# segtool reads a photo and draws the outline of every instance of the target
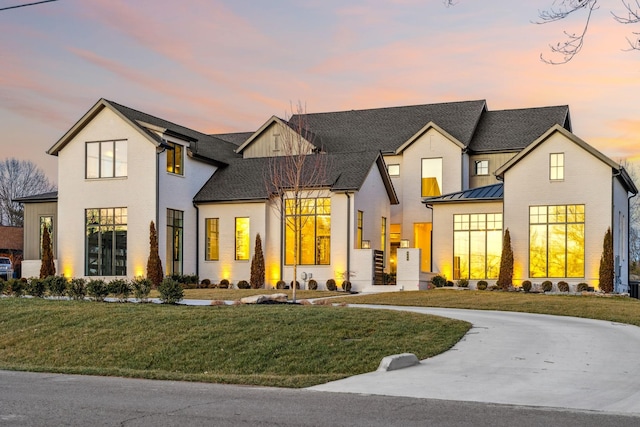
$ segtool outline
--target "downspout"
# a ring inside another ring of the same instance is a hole
[[[280,196],[280,211],[281,209],[280,216],[281,223],[280,232],[280,275],[279,280],[282,281],[284,276],[284,272],[285,258],[286,254],[285,252],[284,237],[286,220],[285,220],[284,197],[283,193]]]
[[[613,293],[618,293],[618,282],[620,279],[617,273],[617,269],[615,263],[615,247],[616,249],[615,241],[616,231],[614,227],[615,223],[615,178],[621,175],[621,171],[619,170],[613,174],[612,178],[611,193],[612,200],[611,207],[612,205],[611,214],[611,224],[610,228],[612,236],[612,242],[614,255],[613,258],[614,266],[613,264],[614,282],[614,288]],[[621,225],[619,223],[619,228]]]
[[[200,263],[199,260],[199,250],[200,232],[199,234],[200,226],[200,217],[199,206],[194,202],[193,201],[193,205],[196,211],[196,235],[195,244],[196,248],[195,252],[196,256],[196,269],[195,273],[198,278],[200,277],[199,270]]]
[[[346,267],[346,275],[345,280],[350,281],[350,266],[351,244],[351,198],[349,193],[345,192],[347,199],[347,244]]]
[[[433,209],[433,205],[432,205],[425,203],[426,208],[431,210],[432,214],[432,221],[431,223],[432,225],[430,233],[430,261],[429,259],[430,272],[433,272],[433,217],[434,213]],[[415,246],[415,241],[414,244]]]

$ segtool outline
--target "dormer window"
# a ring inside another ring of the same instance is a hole
[[[183,154],[184,148],[182,145],[168,142],[169,148],[167,148],[167,172],[178,175],[184,175],[183,160]]]
[[[564,153],[550,153],[550,180],[555,181],[559,181],[564,180]]]

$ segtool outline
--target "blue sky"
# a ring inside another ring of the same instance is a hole
[[[510,0],[459,0],[455,6],[446,8],[441,0],[315,0],[229,1],[207,0],[60,0],[54,2],[0,12],[0,125],[4,131],[0,146],[2,156],[33,160],[43,168],[51,180],[56,181],[56,158],[45,153],[99,98],[103,97],[204,132],[254,131],[272,115],[286,116],[291,104],[302,100],[309,112],[316,112],[478,99],[486,99],[491,110],[569,104],[575,133],[614,159],[640,159],[640,122],[638,102],[640,91],[640,52],[623,52],[634,28],[614,23],[608,10],[621,10],[617,0],[601,1],[583,50],[572,62],[561,66],[546,65],[538,59],[541,53],[552,59],[547,46],[562,40],[563,31],[581,31],[581,19],[540,26],[531,23],[552,0],[517,2]],[[0,0],[0,7],[31,2],[27,0]]]

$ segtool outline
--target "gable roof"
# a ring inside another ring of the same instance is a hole
[[[431,129],[434,129],[446,138],[463,150],[466,148],[462,143],[439,126],[433,122],[430,122],[427,124],[408,140],[406,142],[396,149],[395,154],[400,154],[407,148],[412,144],[419,138]]]
[[[551,127],[557,124],[571,131],[568,105],[547,107],[490,111],[484,111],[469,147],[474,153],[483,153],[499,151],[520,151],[542,135]]]
[[[199,191],[194,198],[195,203],[225,202],[233,201],[266,200],[270,196],[265,182],[268,167],[272,161],[282,161],[282,157],[275,157],[271,158],[262,157],[258,158],[235,159],[225,167],[218,170]],[[374,151],[339,154],[311,154],[310,156],[319,155],[326,156],[327,172],[321,185],[335,192],[358,191],[364,183],[372,167],[376,166],[382,176],[389,199],[392,204],[397,204],[398,200],[385,167],[381,154]]]
[[[503,200],[504,192],[503,182],[486,186],[474,188],[462,191],[450,193],[444,195],[425,198],[421,202],[428,206],[433,204],[459,202],[475,202],[498,201]]]
[[[560,133],[569,140],[576,144],[586,151],[606,164],[618,175],[626,189],[633,194],[637,194],[638,190],[633,181],[623,166],[617,163],[599,151],[589,144],[560,125],[556,124],[549,129],[542,135],[517,154],[498,169],[495,174],[498,179],[503,179],[506,172],[539,146],[555,133]]]
[[[486,100],[467,101],[432,104],[320,113],[310,113],[293,116],[289,121],[306,123],[306,127],[312,131],[320,138],[320,142],[315,141],[324,151],[332,153],[365,151],[374,150],[386,154],[395,152],[429,123],[433,122],[463,144],[468,146],[482,114],[486,109]]]
[[[235,148],[234,144],[157,117],[105,99],[101,98],[88,112],[47,151],[48,154],[56,155],[94,118],[104,109],[108,108],[128,123],[150,141],[158,146],[166,146],[166,143],[156,132],[175,137],[188,143],[189,153],[192,157],[219,164],[224,164],[228,159],[236,157],[233,152]]]

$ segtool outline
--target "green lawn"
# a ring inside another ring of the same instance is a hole
[[[527,294],[522,292],[483,291],[446,289],[435,289],[427,291],[407,291],[353,296],[335,301],[343,301],[353,304],[381,304],[405,306],[422,306],[523,312],[581,317],[612,321],[640,326],[640,300],[627,297],[612,296]]]
[[[421,360],[450,349],[471,326],[464,322],[415,314],[326,306],[289,305],[177,306],[152,304],[76,302],[9,297],[0,299],[0,369],[5,369],[229,383],[292,387],[304,387],[375,370],[383,356],[406,352],[415,353]]]

